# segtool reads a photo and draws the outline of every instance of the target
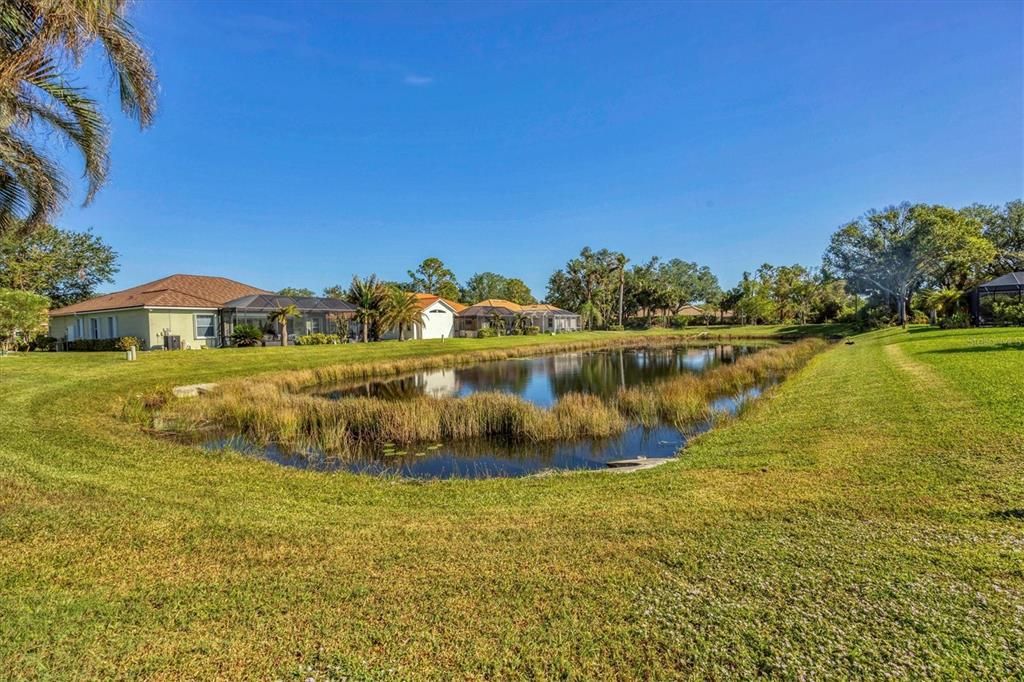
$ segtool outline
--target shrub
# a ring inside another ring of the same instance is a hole
[[[235,346],[242,347],[249,347],[258,345],[262,343],[263,335],[263,331],[259,326],[248,324],[241,324],[236,326],[231,336],[232,342]]]
[[[142,347],[140,340],[132,336],[124,336],[117,340],[116,347],[119,350],[127,352],[133,346],[140,350]]]
[[[622,325],[617,324],[613,324],[608,326],[608,330],[611,331],[624,331],[625,327]]]
[[[33,338],[29,344],[29,349],[45,351],[53,350],[58,340],[57,338],[43,334],[39,334]]]
[[[866,331],[891,326],[896,324],[896,317],[887,305],[878,305],[874,306],[867,306],[861,309],[857,312],[856,319],[857,325],[860,330]]]
[[[297,345],[323,345],[336,344],[340,342],[340,338],[338,335],[321,333],[313,333],[297,337],[296,341]]]
[[[909,320],[910,324],[929,324],[930,321],[928,316],[925,312],[918,310],[914,310],[910,312]]]
[[[688,326],[691,321],[691,317],[679,315],[675,315],[670,318],[669,325],[674,328],[684,328]]]
[[[81,339],[67,343],[68,350],[73,351],[95,351],[106,352],[118,350],[118,344],[121,338],[115,338],[111,339]]]
[[[1024,303],[1018,302],[1007,302],[997,301],[992,303],[991,310],[991,323],[1001,326],[1024,326]]]
[[[959,311],[951,315],[940,320],[939,326],[943,329],[958,329],[970,327],[970,320],[966,313]]]
[[[490,338],[498,336],[497,330],[491,327],[486,327],[479,330],[477,334],[477,338]]]
[[[541,328],[538,326],[529,326],[524,329],[524,334],[529,336],[538,335],[541,333]]]

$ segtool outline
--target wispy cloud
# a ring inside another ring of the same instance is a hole
[[[431,85],[434,81],[432,77],[413,74],[407,74],[402,81],[407,85],[417,87],[423,87]]]

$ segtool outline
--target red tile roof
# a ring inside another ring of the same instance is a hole
[[[267,294],[271,292],[225,278],[196,275],[177,274],[121,291],[101,296],[50,311],[50,317],[107,310],[146,307],[202,308],[218,308],[229,301],[253,294]]]

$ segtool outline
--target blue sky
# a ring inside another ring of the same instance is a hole
[[[69,206],[57,224],[95,231],[122,254],[116,289],[177,272],[223,275],[268,288],[346,284],[354,272],[398,279],[425,257],[440,256],[461,280],[485,269],[523,278],[541,297],[549,274],[586,245],[622,250],[633,260],[679,257],[711,266],[726,287],[763,262],[817,265],[833,229],[869,209],[904,200],[949,204],[1000,203],[1024,195],[1024,3],[953,3],[363,4],[240,2],[144,2],[135,6],[134,21],[153,52],[161,81],[160,112],[153,128],[141,133],[110,106],[113,122],[111,180],[90,207]],[[92,65],[82,78],[106,94],[106,81]]]

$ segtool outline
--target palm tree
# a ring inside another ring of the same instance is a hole
[[[624,292],[625,284],[625,276],[626,272],[625,267],[628,261],[627,257],[620,253],[615,255],[615,262],[614,269],[618,270],[619,281],[618,304],[618,326],[622,327],[623,323]]]
[[[586,301],[580,308],[579,313],[581,317],[584,328],[592,330],[603,323],[603,318],[599,308],[590,301]]]
[[[495,329],[499,333],[503,333],[505,329],[505,317],[497,310],[492,310],[489,316],[490,326]]]
[[[54,131],[82,154],[87,185],[85,204],[89,203],[105,180],[108,164],[107,123],[96,102],[68,81],[65,64],[78,65],[95,42],[100,44],[118,87],[122,110],[144,128],[151,124],[156,110],[156,75],[148,56],[126,18],[128,0],[20,0],[13,2],[0,2],[0,234],[17,230],[26,234],[40,227],[59,209],[68,192],[61,171],[43,145],[32,141],[36,136],[46,143],[49,131]]]
[[[346,296],[346,300],[356,306],[355,317],[361,323],[363,342],[369,342],[369,328],[373,321],[380,319],[384,311],[384,303],[386,296],[386,290],[375,274],[363,279],[354,275]]]
[[[525,330],[528,325],[529,327],[529,318],[524,312],[516,312],[513,317],[510,324],[510,328],[512,331],[521,330],[519,331]]]
[[[384,304],[384,312],[382,318],[385,328],[397,327],[400,341],[404,341],[404,333],[406,326],[410,327],[422,321],[423,313],[414,294],[402,290],[392,286],[388,291]]]
[[[288,335],[287,324],[289,318],[296,317],[302,317],[299,311],[295,304],[290,304],[273,311],[268,317],[269,323],[279,323],[281,328],[282,346],[287,346]]]

